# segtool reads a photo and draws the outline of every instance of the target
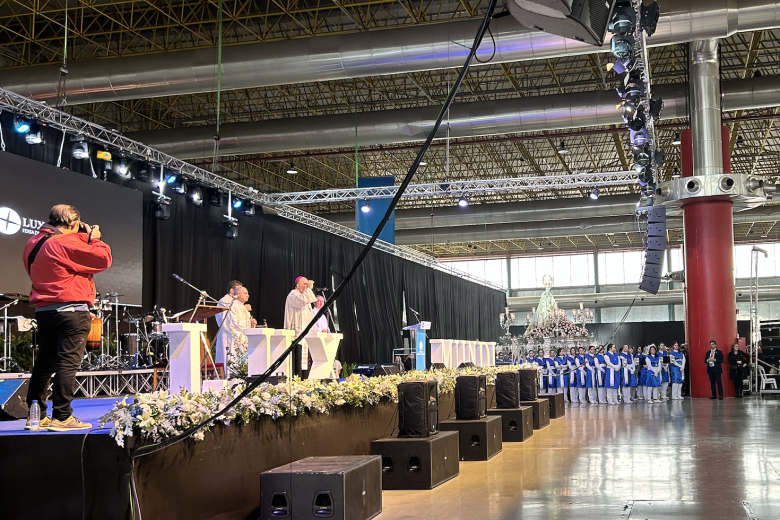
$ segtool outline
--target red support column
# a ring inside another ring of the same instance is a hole
[[[730,346],[737,338],[736,308],[734,279],[732,202],[725,200],[704,200],[687,203],[683,208],[684,225],[686,332],[690,350],[689,356],[691,396],[697,398],[710,397],[711,393],[705,358],[711,340],[715,340],[724,357],[722,381],[726,397],[734,397],[734,391],[729,376],[727,357]]]

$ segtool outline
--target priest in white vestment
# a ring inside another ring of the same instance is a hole
[[[226,378],[229,378],[229,363],[246,351],[247,345],[246,337],[243,333],[243,329],[254,327],[257,322],[249,313],[247,302],[249,298],[248,290],[243,286],[233,288],[234,296],[230,298],[230,293],[220,300],[220,306],[226,306],[228,310],[216,316],[220,329],[217,336],[216,356],[215,363],[223,363]]]
[[[317,301],[313,291],[314,282],[307,279],[301,276],[295,279],[295,288],[288,294],[285,305],[284,328],[290,330],[294,330],[297,337],[310,322],[313,316],[311,304]],[[295,374],[301,376],[303,370],[308,370],[308,349],[304,340],[295,347],[293,364]]]
[[[328,323],[327,314],[323,314],[317,321],[311,331],[314,332],[330,332]],[[313,315],[317,313],[324,306],[325,300],[324,296],[320,295],[316,296],[317,300],[314,304],[314,308],[312,311]]]

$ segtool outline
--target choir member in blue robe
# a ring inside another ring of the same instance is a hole
[[[576,360],[577,354],[576,350],[573,346],[569,352],[569,354],[566,359],[567,361],[567,384],[570,396],[570,402],[575,403],[579,403],[578,394],[577,379]]]
[[[599,404],[607,404],[605,381],[605,372],[606,368],[603,350],[603,346],[600,346],[594,359],[594,364],[596,368],[595,375],[597,383],[597,395]]]
[[[551,350],[546,350],[544,353],[544,361],[546,368],[546,387],[548,393],[556,393],[556,380],[555,365]]]
[[[658,355],[662,363],[661,378],[660,397],[661,401],[666,401],[669,382],[669,353],[665,344],[662,341],[659,345],[659,350]]]
[[[684,370],[686,360],[684,354],[680,351],[678,342],[674,342],[672,351],[670,354],[670,378],[672,386],[672,400],[683,400],[681,393],[684,380],[685,371]]]
[[[568,385],[568,377],[565,375],[566,371],[566,358],[563,354],[563,349],[559,348],[556,353],[556,356],[553,361],[554,361],[556,377],[556,393],[560,393],[564,394],[564,402],[568,402],[568,393],[567,389]]]
[[[661,370],[661,359],[658,357],[656,347],[652,344],[646,357],[645,364],[647,368],[647,374],[645,384],[645,393],[646,401],[651,404],[656,402],[660,402]]]
[[[586,394],[587,384],[587,370],[586,365],[587,361],[584,347],[579,347],[578,354],[575,359],[575,362],[577,370],[577,378],[578,402],[583,404],[587,402]]]
[[[588,397],[588,402],[591,404],[598,404],[597,390],[598,386],[598,380],[596,372],[595,360],[596,354],[595,347],[591,346],[588,353],[585,357],[585,366],[587,370],[586,385]]]
[[[636,387],[635,364],[633,355],[629,346],[628,345],[624,345],[622,353],[620,354],[621,360],[621,383],[623,399],[623,404],[629,404],[634,402],[631,396],[631,389]]]
[[[620,357],[617,352],[615,344],[609,344],[607,353],[604,356],[604,361],[606,365],[606,371],[604,380],[606,392],[607,404],[618,405],[618,390],[620,386],[620,372],[621,364]]]
[[[637,399],[643,401],[645,400],[645,385],[647,373],[647,369],[645,363],[646,357],[644,349],[642,346],[638,346],[637,349],[636,364],[639,371],[637,375]]]

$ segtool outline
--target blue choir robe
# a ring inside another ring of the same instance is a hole
[[[543,360],[546,366],[546,385],[547,389],[554,389],[557,387],[556,376],[555,363],[553,358],[549,357],[545,357]]]
[[[684,382],[684,373],[685,357],[683,353],[678,351],[672,351],[670,354],[670,379],[673,384],[680,384]]]
[[[645,386],[654,388],[661,386],[661,377],[660,373],[661,369],[661,359],[657,356],[650,355],[646,357],[647,376],[646,377]]]
[[[595,356],[591,356],[590,354],[585,354],[586,378],[586,388],[598,388],[598,382],[595,374],[596,370],[594,362]]]
[[[620,387],[620,368],[621,364],[620,357],[617,353],[611,353],[607,352],[604,356],[606,367],[606,371],[604,381],[604,387],[611,389],[616,389]]]
[[[587,388],[587,370],[585,366],[586,364],[586,356],[577,355],[575,358],[575,364],[577,368],[577,388]]]
[[[567,371],[567,358],[563,356],[559,356],[554,359],[556,374],[556,388],[565,388],[569,386]]]
[[[594,359],[594,366],[596,367],[596,371],[594,373],[597,383],[597,387],[601,388],[605,387],[605,369],[604,354],[597,354]]]
[[[567,378],[567,386],[574,388],[578,387],[577,382],[577,378],[578,376],[576,368],[576,356],[569,356],[566,358],[567,362],[567,366],[566,370],[568,371]]]
[[[670,360],[668,351],[659,357],[662,361],[661,382],[669,382],[669,364]]]
[[[638,386],[646,386],[646,382],[647,374],[648,370],[646,366],[646,361],[647,355],[642,354],[638,356],[638,362],[637,364],[640,371],[638,379]]]
[[[621,353],[620,357],[624,360],[621,372],[621,386],[626,387],[637,387],[637,382],[635,373],[636,369],[634,358],[632,354],[628,353]]]

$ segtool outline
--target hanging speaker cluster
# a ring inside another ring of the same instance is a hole
[[[645,257],[644,270],[640,289],[651,294],[657,294],[660,286],[664,252],[666,248],[666,206],[658,205],[649,208],[647,212],[647,233],[645,247]]]

